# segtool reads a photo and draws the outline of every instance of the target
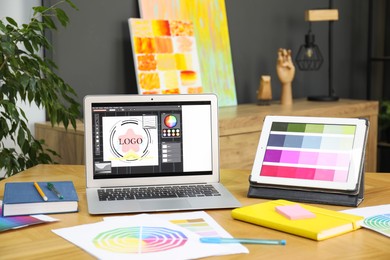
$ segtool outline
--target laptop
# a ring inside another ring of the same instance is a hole
[[[212,94],[185,94],[180,95],[101,95],[85,96],[84,101],[86,177],[86,192],[89,214],[131,213],[228,208],[235,208],[242,205],[220,182],[219,154],[218,115],[217,95]]]

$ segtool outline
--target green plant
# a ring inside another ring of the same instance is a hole
[[[73,8],[78,9],[70,0],[63,0],[49,7],[41,6],[33,7],[33,16],[28,24],[18,25],[13,18],[7,17],[0,20],[0,141],[0,168],[6,171],[6,176],[10,176],[25,169],[41,163],[53,163],[51,156],[59,156],[56,152],[49,149],[45,149],[43,140],[36,140],[32,135],[28,127],[28,119],[24,111],[17,104],[18,100],[30,104],[34,102],[38,107],[45,108],[48,117],[53,125],[63,123],[67,129],[69,123],[76,129],[76,121],[80,113],[80,105],[75,101],[76,93],[63,79],[56,74],[57,65],[51,60],[36,54],[42,49],[51,49],[51,45],[45,35],[45,30],[56,30],[58,22],[64,27],[68,24],[69,19],[66,13],[58,6],[66,2]],[[6,148],[5,140],[10,140],[15,145]]]

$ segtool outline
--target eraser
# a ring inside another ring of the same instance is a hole
[[[277,206],[275,207],[276,211],[291,220],[307,219],[312,218],[314,218],[316,215],[315,214],[305,209],[301,206],[298,204],[291,204],[293,205]]]

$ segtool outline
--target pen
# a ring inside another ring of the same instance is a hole
[[[41,189],[37,182],[34,182],[34,185],[36,189],[44,201],[47,201],[48,199],[47,197]]]
[[[55,187],[54,184],[53,184],[49,182],[47,184],[48,189],[52,191],[59,199],[63,199],[63,197]]]
[[[235,243],[254,244],[274,245],[286,245],[286,240],[280,240],[262,239],[258,239],[238,238],[230,238],[210,237],[201,237],[199,242],[206,243],[220,244],[223,243]]]

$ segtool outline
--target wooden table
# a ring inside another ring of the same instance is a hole
[[[84,165],[39,165],[0,182],[0,195],[4,193],[4,183],[14,181],[46,181],[73,180],[80,199],[78,213],[51,215],[61,221],[53,223],[33,226],[17,230],[7,231],[0,234],[0,259],[48,259],[52,258],[67,259],[93,259],[93,257],[78,247],[56,235],[50,230],[61,228],[102,221],[103,216],[92,216],[88,214],[85,193]],[[390,259],[390,239],[378,233],[366,229],[362,229],[340,236],[319,242],[231,219],[230,210],[206,210],[214,219],[234,237],[252,237],[274,239],[287,239],[287,246],[246,245],[250,252],[249,254],[230,255],[221,257],[214,257],[211,259],[280,259],[284,258],[295,259]],[[390,204],[390,175],[383,173],[366,173],[365,199],[360,207],[384,204]],[[240,200],[243,205],[248,205],[267,201],[262,199],[246,198],[249,170],[222,170],[222,181],[229,190]],[[347,209],[346,207],[325,205],[316,205],[322,207],[337,210]]]

